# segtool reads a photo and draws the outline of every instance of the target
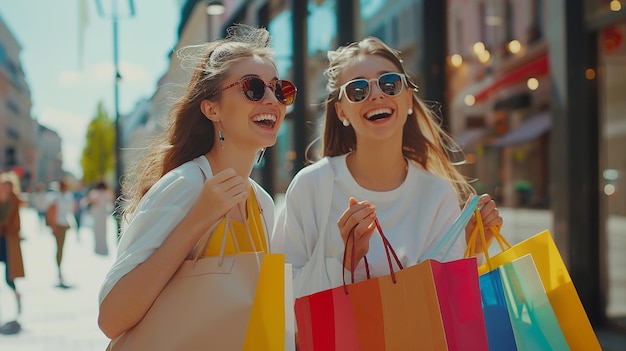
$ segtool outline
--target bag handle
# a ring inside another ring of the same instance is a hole
[[[229,211],[224,216],[219,218],[200,239],[192,251],[192,259],[195,264],[206,250],[213,236],[215,230],[224,219],[225,221],[221,241],[218,264],[220,267],[223,263],[226,243],[226,239],[229,233],[233,240],[236,251],[239,251],[239,245],[235,235],[235,233]],[[257,251],[247,219],[243,210],[243,205],[241,204],[236,205],[240,211],[241,217],[243,220],[250,245],[255,253]]]
[[[225,216],[219,218],[200,239],[192,251],[191,255],[195,264],[204,251],[205,253],[215,229],[221,222],[222,220],[226,220],[222,237],[222,241],[220,251],[220,256],[219,265],[222,266],[225,247],[226,235],[229,228],[235,245],[236,251],[239,252],[239,247],[229,215],[228,211]],[[240,202],[237,206],[239,210],[246,229],[247,235],[254,252],[257,251],[247,220],[243,206]],[[208,160],[205,156],[204,162],[196,162],[203,175],[205,180],[213,176]],[[257,227],[257,238],[262,242],[258,236],[259,232]],[[259,205],[259,211],[261,211],[261,207]]]
[[[393,256],[400,270],[404,268],[394,249],[383,232],[380,224],[378,218],[374,219],[379,234],[383,242],[383,245],[385,249],[391,276],[393,284],[396,284],[395,270],[394,272],[391,256]],[[350,268],[351,272],[351,283],[355,282],[354,274],[355,266],[355,246],[356,248],[355,240],[352,240],[351,251],[351,264]],[[343,268],[346,264],[347,255],[346,253],[348,249],[347,244],[354,235],[354,227],[348,235],[344,248],[343,261]],[[364,256],[364,261],[367,279],[371,279],[368,261],[366,256]],[[348,291],[345,279],[345,274],[342,273],[344,290],[347,296]]]
[[[481,244],[482,243],[487,266],[489,271],[493,270],[493,265],[489,253],[485,234],[485,230],[480,211],[481,210],[475,209],[476,224],[470,236],[466,249],[464,253],[464,257],[470,257],[475,255],[476,244],[477,236],[480,235]],[[494,225],[489,228],[501,249],[503,251],[511,248],[511,244],[501,235],[499,227]]]
[[[479,196],[472,195],[468,204],[457,217],[450,228],[432,249],[422,256],[426,259],[431,259],[437,256],[437,254],[441,252],[446,243],[451,242],[442,258],[444,261],[450,251],[461,234],[465,232],[465,228],[475,210],[478,206]]]

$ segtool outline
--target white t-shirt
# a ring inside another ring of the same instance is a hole
[[[298,297],[342,285],[344,245],[336,222],[348,206],[350,196],[360,201],[367,200],[376,206],[376,212],[382,229],[404,266],[409,266],[430,258],[444,261],[462,258],[465,246],[463,239],[448,244],[433,257],[425,257],[426,253],[439,243],[440,238],[448,231],[461,211],[456,193],[449,182],[410,163],[407,176],[402,185],[390,191],[378,192],[365,189],[354,180],[346,165],[346,154],[321,161],[300,171],[294,178],[285,196],[285,205],[275,227],[272,246],[284,245],[286,261],[293,265],[294,283],[294,296]],[[386,254],[380,236],[375,233],[372,237],[367,257],[372,277],[390,273]],[[363,259],[356,270],[356,282],[366,278]],[[447,256],[443,257],[448,247],[454,244]]]
[[[56,221],[57,225],[62,226],[70,226],[70,219],[72,215],[73,217],[75,203],[73,195],[70,191],[67,191],[63,193],[58,192],[51,195],[51,204],[56,204],[57,207],[56,212]]]

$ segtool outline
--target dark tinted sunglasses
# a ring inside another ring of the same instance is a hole
[[[295,100],[297,89],[293,83],[287,80],[275,80],[267,83],[263,80],[257,77],[247,76],[218,90],[209,96],[214,96],[232,87],[239,85],[244,96],[250,101],[257,102],[263,99],[267,86],[271,89],[279,102],[284,105],[291,105]]]
[[[370,82],[376,81],[380,90],[386,95],[393,96],[400,94],[402,92],[403,86],[407,84],[405,75],[400,73],[391,72],[389,73],[384,73],[377,78],[367,79],[354,79],[340,86],[340,91],[338,99],[339,101],[344,94],[348,101],[354,103],[358,103],[364,101],[369,95],[371,90]]]

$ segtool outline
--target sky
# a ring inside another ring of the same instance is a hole
[[[128,114],[140,99],[149,97],[156,91],[158,79],[166,72],[169,63],[168,54],[176,44],[181,11],[177,0],[134,0],[135,15],[130,17],[127,0],[100,0],[104,13],[100,15],[96,4],[98,0],[85,0],[87,7],[87,22],[81,51],[79,41],[79,0],[0,0],[0,16],[16,39],[21,47],[20,61],[31,92],[32,107],[31,116],[41,124],[58,133],[62,139],[63,168],[78,177],[83,177],[80,163],[88,123],[95,116],[98,104],[101,100],[113,120],[115,112],[114,99],[113,30],[111,14],[112,1],[117,1],[119,17],[118,24],[118,58],[122,79],[119,84],[119,114]]]

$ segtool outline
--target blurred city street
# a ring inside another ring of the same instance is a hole
[[[0,335],[0,351],[76,351],[105,350],[108,340],[97,326],[98,303],[97,296],[100,285],[114,258],[115,233],[116,229],[115,221],[111,218],[108,224],[110,255],[102,256],[94,254],[94,240],[89,216],[84,216],[85,227],[81,227],[78,236],[75,229],[70,229],[67,234],[62,267],[66,283],[71,288],[63,289],[57,287],[56,250],[55,242],[48,227],[43,226],[40,232],[36,212],[31,208],[21,208],[22,234],[25,239],[22,244],[26,277],[17,279],[16,284],[22,296],[22,315],[18,320],[22,327],[21,333],[13,335]],[[3,279],[0,285],[0,324],[15,319],[15,299]]]
[[[69,230],[66,242],[63,269],[69,289],[56,288],[55,248],[53,238],[46,227],[39,232],[37,213],[31,208],[23,208],[21,213],[24,239],[22,243],[26,273],[26,277],[16,281],[22,296],[23,313],[19,320],[23,330],[17,335],[0,335],[0,351],[78,351],[105,350],[108,340],[97,327],[97,293],[103,278],[113,261],[115,240],[115,222],[111,217],[108,225],[110,256],[99,256],[94,253],[93,233],[90,226],[90,218],[86,216],[78,237],[74,229]],[[513,244],[545,229],[551,229],[552,219],[550,211],[522,209],[509,209],[505,208],[500,210],[505,222],[503,233]],[[12,293],[4,282],[0,285],[0,324],[14,319],[16,310]],[[598,335],[603,345],[603,350],[626,350],[626,338],[599,330]],[[613,240],[617,245],[611,246],[611,252],[626,252],[626,235],[619,241]],[[612,307],[623,312],[626,307],[626,298],[614,296],[616,303]],[[619,277],[614,276],[613,280],[625,281],[624,276],[626,272],[622,271]]]

